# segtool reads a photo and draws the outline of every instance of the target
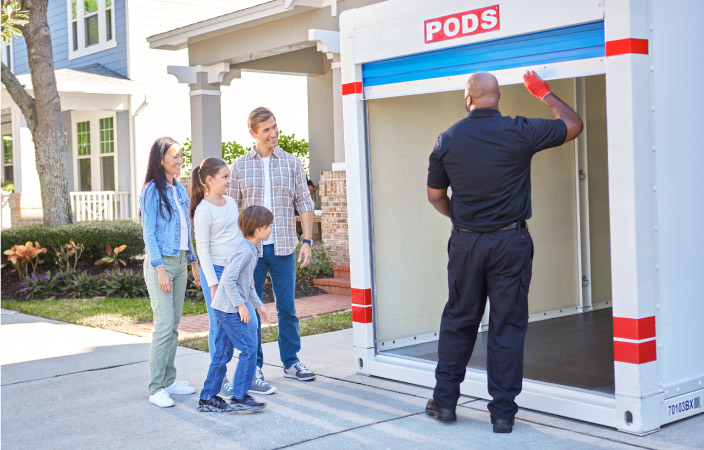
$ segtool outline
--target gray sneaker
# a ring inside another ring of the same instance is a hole
[[[297,379],[303,381],[311,381],[315,379],[315,374],[308,369],[303,363],[297,362],[290,367],[284,370],[285,377]]]
[[[218,396],[225,400],[229,400],[233,398],[234,397],[233,386],[227,379],[224,379],[219,393]]]
[[[278,389],[270,385],[264,379],[261,369],[257,367],[255,375],[252,384],[250,388],[247,392],[248,394],[263,395],[273,394]]]

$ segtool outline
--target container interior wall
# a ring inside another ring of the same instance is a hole
[[[434,333],[439,329],[440,316],[447,297],[446,271],[447,259],[446,247],[451,225],[449,220],[437,213],[427,201],[426,188],[428,158],[438,134],[465,116],[463,92],[457,91],[443,93],[370,100],[368,104],[375,276],[377,339],[382,342]],[[580,304],[579,236],[577,210],[575,146],[571,143],[541,152],[532,159],[533,218],[528,222],[535,245],[533,276],[529,297],[530,314],[574,308]],[[502,86],[501,110],[503,115],[552,118],[550,111],[526,92],[522,85]],[[575,96],[574,79],[552,80],[550,84],[555,93],[573,107]]]
[[[612,299],[611,280],[610,235],[608,174],[605,76],[599,75],[585,78],[586,106],[585,130],[587,143],[587,166],[586,171],[588,183],[589,213],[589,227],[590,277],[591,300],[593,304],[608,302],[611,304]]]

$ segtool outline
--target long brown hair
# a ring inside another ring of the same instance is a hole
[[[169,137],[161,137],[156,140],[152,146],[149,155],[147,171],[144,182],[144,186],[153,181],[159,197],[160,213],[164,219],[170,220],[173,213],[171,205],[167,198],[166,189],[167,182],[162,162],[168,150],[174,145],[179,145],[177,141]],[[139,213],[141,218],[141,209]]]
[[[200,165],[194,168],[191,175],[191,202],[190,211],[191,219],[193,220],[196,208],[206,195],[207,187],[205,181],[209,175],[214,178],[223,167],[227,167],[227,163],[220,158],[210,157],[203,160]]]

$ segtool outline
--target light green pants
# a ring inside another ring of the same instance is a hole
[[[145,279],[151,302],[153,312],[154,328],[150,356],[151,381],[149,385],[149,393],[153,394],[173,383],[176,378],[175,357],[178,344],[178,326],[180,321],[185,295],[187,279],[187,251],[181,251],[179,256],[163,256],[164,265],[167,273],[172,281],[172,293],[166,293],[159,286],[157,270],[151,266],[149,255],[145,256],[144,269]]]

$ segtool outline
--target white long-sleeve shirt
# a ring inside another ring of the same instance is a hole
[[[203,199],[196,209],[194,216],[194,230],[196,242],[196,250],[208,287],[219,283],[213,265],[225,266],[235,252],[242,238],[238,225],[239,212],[236,201],[228,196],[224,196],[227,203],[223,206],[217,206]]]

